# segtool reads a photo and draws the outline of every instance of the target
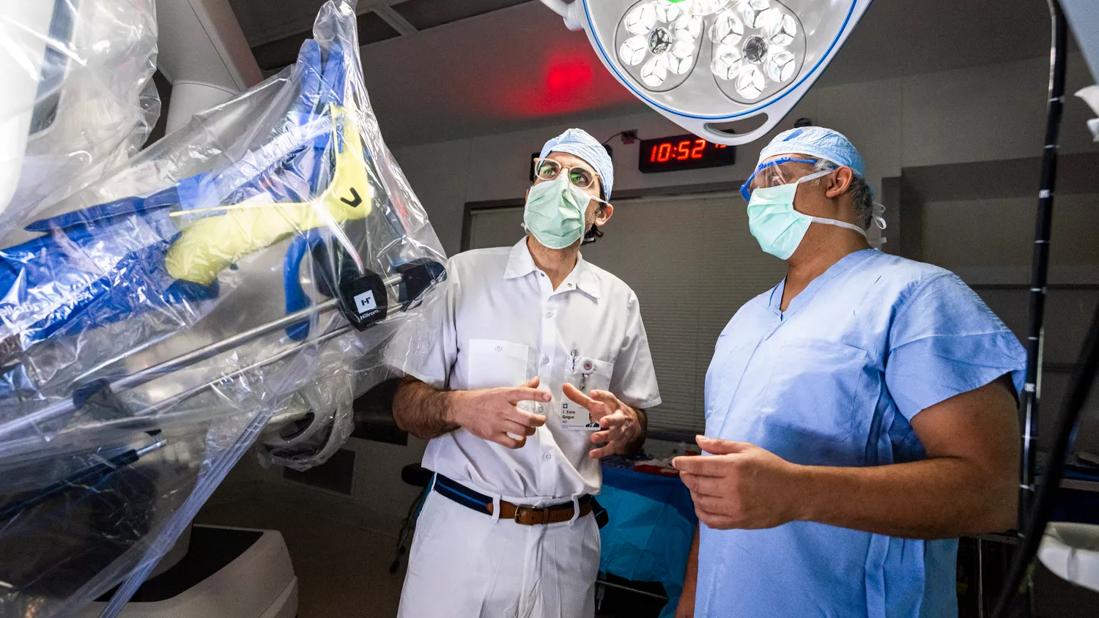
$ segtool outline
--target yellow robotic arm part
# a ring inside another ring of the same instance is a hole
[[[212,284],[221,271],[245,256],[270,246],[292,235],[316,228],[342,224],[346,221],[365,218],[373,208],[373,193],[367,177],[367,170],[358,128],[343,108],[332,106],[333,130],[332,145],[340,144],[335,127],[343,124],[342,147],[335,155],[335,170],[330,184],[320,196],[308,202],[260,203],[253,201],[225,207],[227,214],[199,219],[185,228],[166,255],[166,268],[171,277],[207,285]]]

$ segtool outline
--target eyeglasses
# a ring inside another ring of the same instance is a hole
[[[779,158],[760,164],[740,188],[740,194],[745,201],[749,201],[753,190],[757,188],[766,188],[778,186],[792,182],[802,175],[793,175],[789,170],[784,171],[782,166],[789,163],[800,163],[815,165],[821,160],[790,157],[779,157]]]
[[[563,172],[567,172],[569,182],[575,186],[584,189],[592,187],[595,181],[595,174],[587,169],[579,167],[566,167],[556,160],[545,158],[537,160],[535,167],[535,175],[539,180],[550,181],[554,180]]]

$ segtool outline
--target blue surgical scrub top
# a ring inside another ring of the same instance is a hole
[[[754,443],[798,464],[838,466],[886,465],[923,459],[927,455],[909,423],[921,410],[1010,374],[1017,390],[1022,388],[1025,353],[1018,340],[959,277],[943,269],[869,249],[849,254],[811,282],[782,313],[783,283],[743,305],[721,333],[705,380],[706,436]],[[811,522],[794,522],[765,530],[715,530],[701,524],[696,613],[700,617],[749,617],[866,616],[879,617],[956,616],[955,582],[956,539],[928,541],[887,536]]]

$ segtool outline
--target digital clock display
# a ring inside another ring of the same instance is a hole
[[[693,135],[680,135],[676,136],[640,141],[639,156],[639,170],[644,173],[649,173],[695,169],[723,166],[732,166],[735,162],[735,147],[712,143]]]

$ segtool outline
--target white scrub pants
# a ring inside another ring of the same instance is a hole
[[[599,561],[600,539],[594,516],[590,514],[570,522],[528,526],[478,513],[431,490],[418,519],[398,614],[399,618],[432,618],[437,617],[472,618],[590,618],[594,616],[594,593]]]

